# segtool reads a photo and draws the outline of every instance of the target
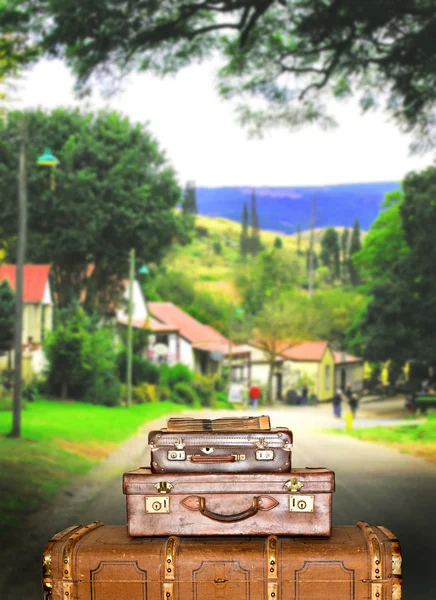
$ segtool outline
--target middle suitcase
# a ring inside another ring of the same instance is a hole
[[[334,487],[334,472],[324,468],[293,469],[290,473],[245,474],[166,474],[164,479],[144,467],[124,474],[124,492],[127,498],[127,509],[128,531],[131,536],[203,535],[255,535],[329,536],[331,531],[331,510]]]

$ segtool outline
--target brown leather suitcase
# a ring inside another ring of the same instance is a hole
[[[265,431],[234,431],[186,432],[180,433],[170,432],[165,429],[151,432],[149,436],[149,441],[151,452],[151,470],[156,473],[236,473],[285,472],[291,469],[292,432],[286,428],[273,428]]]
[[[166,474],[164,478],[144,467],[124,474],[124,491],[127,503],[127,517],[129,534],[133,536],[191,535],[199,536],[222,535],[288,535],[329,536],[331,529],[331,507],[334,488],[334,472],[324,468],[295,469],[288,473],[234,474]]]
[[[129,538],[125,527],[110,527],[97,523],[84,527],[71,528],[57,535],[48,543],[43,554],[43,587],[46,600],[402,600],[400,545],[390,531],[382,527],[371,527],[360,521],[357,526],[333,528],[331,538],[249,537],[237,538],[229,537],[191,538],[165,537]]]

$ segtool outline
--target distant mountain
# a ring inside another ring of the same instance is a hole
[[[311,215],[313,199],[316,198],[316,217],[315,226],[319,228],[331,226],[352,226],[357,217],[363,230],[367,230],[380,212],[380,207],[386,193],[401,188],[397,182],[379,182],[336,185],[317,187],[269,187],[255,188],[260,229],[289,233],[294,233],[299,224],[302,230],[310,228]],[[197,187],[197,204],[199,214],[216,217],[224,217],[239,222],[241,221],[242,211],[244,201],[250,206],[252,187],[233,187],[213,188]]]

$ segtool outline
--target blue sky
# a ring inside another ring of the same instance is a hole
[[[238,124],[232,103],[221,99],[216,91],[214,63],[190,66],[171,78],[160,79],[149,74],[134,74],[126,81],[122,91],[109,99],[103,99],[98,92],[84,101],[78,101],[73,94],[74,78],[61,61],[42,61],[25,75],[16,94],[19,106],[53,108],[57,106],[82,106],[89,109],[108,107],[122,112],[135,121],[146,123],[157,138],[177,172],[182,183],[190,179],[202,186],[224,186],[233,185],[266,186],[320,185],[339,183],[400,180],[411,170],[423,168],[432,162],[432,156],[409,156],[410,138],[399,131],[382,112],[362,116],[353,100],[333,108],[340,127],[327,132],[313,126],[295,132],[279,129],[269,133],[262,139],[250,139],[246,131]]]

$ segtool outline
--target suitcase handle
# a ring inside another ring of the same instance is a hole
[[[240,513],[227,515],[216,513],[206,508],[206,498],[199,496],[188,496],[181,501],[181,504],[186,508],[193,511],[198,511],[207,518],[217,521],[224,522],[238,522],[249,518],[255,515],[260,510],[270,510],[280,504],[277,500],[269,496],[263,496],[253,497],[252,506],[248,509]]]
[[[196,463],[232,463],[238,460],[242,460],[236,455],[214,456],[191,455],[190,458],[191,462]]]

